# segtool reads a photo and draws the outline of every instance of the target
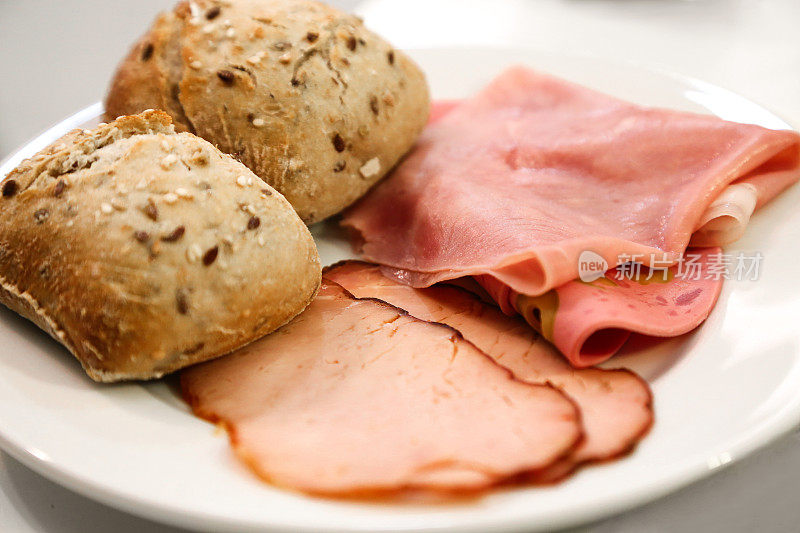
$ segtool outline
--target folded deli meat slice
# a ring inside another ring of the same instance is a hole
[[[773,175],[764,179],[762,173],[761,184],[761,191],[753,179],[736,181],[726,187],[706,209],[695,226],[690,242],[694,246],[717,246],[736,241],[742,236],[751,216],[760,200],[761,205],[776,195],[786,186],[783,180],[775,180]],[[439,100],[432,104],[429,117],[429,124],[437,122],[460,104],[461,100]],[[773,189],[765,189],[766,185]]]
[[[651,424],[653,416],[649,386],[638,376],[628,370],[574,369],[544,340],[518,317],[510,317],[462,288],[449,285],[437,285],[429,288],[415,289],[382,276],[379,266],[358,262],[345,262],[325,270],[324,277],[337,282],[358,298],[377,298],[402,308],[417,318],[446,324],[456,329],[468,340],[514,374],[518,379],[531,383],[551,383],[560,388],[578,404],[583,416],[585,440],[559,464],[537,475],[537,480],[552,480],[568,473],[577,464],[588,461],[609,459],[626,452],[645,435]]]
[[[557,347],[574,367],[581,368],[598,364],[610,358],[624,343],[632,332],[653,336],[668,337],[684,334],[699,326],[710,314],[720,293],[726,268],[725,258],[720,248],[690,249],[680,263],[666,269],[640,268],[634,264],[628,269],[618,268],[591,282],[571,281],[538,296],[521,295],[491,276],[483,275],[475,278],[507,314],[521,314],[526,321]]]
[[[698,230],[697,246],[719,245],[738,236],[752,209],[756,209],[800,178],[800,134],[729,122],[712,116],[640,107],[519,66],[505,71],[476,96],[454,107],[451,102],[433,112],[438,119],[425,130],[413,151],[391,175],[345,215],[343,224],[353,229],[364,258],[385,265],[389,275],[417,287],[468,275],[490,275],[520,294],[535,296],[578,278],[578,258],[585,249],[601,254],[611,268],[621,262],[618,256],[640,254],[646,264],[655,256],[676,260]],[[717,219],[706,218],[712,206],[718,211]],[[730,184],[749,186],[730,193]]]
[[[479,489],[525,473],[539,471],[568,454],[583,437],[579,411],[571,399],[552,386],[534,385],[518,380],[450,327],[419,320],[382,301],[357,299],[335,283],[325,280],[316,299],[301,315],[276,332],[225,357],[184,371],[181,377],[183,393],[197,415],[225,426],[235,451],[258,475],[278,485],[319,494],[342,495],[369,493],[405,488],[453,490]]]

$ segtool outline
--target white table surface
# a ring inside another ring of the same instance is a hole
[[[727,87],[761,103],[796,126],[800,124],[800,0],[366,0],[340,0],[331,3],[360,12],[366,23],[403,48],[455,45],[526,46],[606,56],[655,64]],[[172,5],[172,0],[0,0],[0,155],[6,155],[40,131],[82,107],[101,99],[115,63],[158,11]],[[648,532],[675,531],[748,532],[797,531],[800,527],[800,436],[788,435],[765,449],[681,491],[639,509],[578,530],[592,532]],[[181,531],[122,513],[77,495],[37,475],[8,456],[0,452],[0,531],[17,533],[170,532]]]

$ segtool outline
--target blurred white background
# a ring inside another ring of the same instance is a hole
[[[367,23],[401,47],[421,47],[459,44],[520,45],[599,55],[657,64],[731,88],[777,112],[796,124],[800,123],[800,0],[364,0],[333,0],[332,4],[364,14]],[[39,132],[82,107],[101,99],[115,65],[160,10],[169,8],[175,0],[0,0],[0,154],[5,155]]]
[[[331,3],[363,15],[367,24],[403,48],[455,45],[530,46],[649,63],[709,81],[743,94],[779,114],[797,128],[800,124],[800,0],[365,0],[338,0]],[[38,133],[81,108],[101,99],[114,66],[159,10],[171,7],[173,0],[0,0],[0,159]],[[580,529],[595,532],[648,532],[675,531],[747,532],[798,531],[800,520],[800,438],[790,434],[763,451],[687,489],[638,510]],[[0,531],[78,533],[151,531],[156,532],[179,531],[129,516],[85,499],[42,478],[0,452]]]

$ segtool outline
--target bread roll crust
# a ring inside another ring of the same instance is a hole
[[[283,193],[307,224],[321,220],[346,208],[389,171],[410,148],[427,121],[429,97],[424,75],[411,59],[365,28],[358,18],[311,0],[239,0],[228,2],[201,0],[179,4],[172,13],[162,14],[119,67],[105,102],[109,118],[155,106],[171,113],[179,129],[194,132],[242,161],[265,181]]]
[[[0,184],[0,302],[39,325],[77,357],[90,377],[98,381],[156,378],[184,366],[225,354],[281,326],[303,310],[313,297],[320,283],[319,257],[309,232],[287,201],[240,163],[223,154],[207,142],[187,133],[175,133],[166,113],[150,111],[137,116],[127,116],[91,131],[74,130],[11,172]]]

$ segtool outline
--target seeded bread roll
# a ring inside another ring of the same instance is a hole
[[[147,108],[160,108],[170,113],[179,130],[193,132],[241,160],[260,177],[284,194],[307,224],[321,220],[349,206],[389,171],[411,146],[427,121],[429,98],[425,77],[413,61],[363,26],[360,19],[311,0],[198,0],[180,3],[173,12],[162,14],[120,65],[106,99],[107,118],[139,112]]]
[[[316,248],[308,230],[285,199],[238,162],[191,133],[174,133],[168,114],[150,110],[140,115],[124,117],[90,131],[74,130],[11,172],[0,184],[0,301],[38,325],[75,354],[90,377],[101,382],[156,378],[180,368],[227,353],[281,326],[304,309],[319,287],[321,272]]]

